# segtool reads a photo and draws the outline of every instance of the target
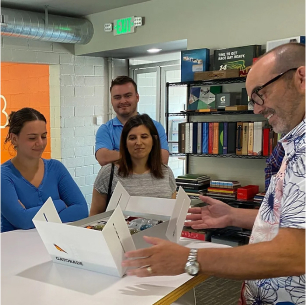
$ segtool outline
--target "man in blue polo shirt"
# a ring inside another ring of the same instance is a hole
[[[95,156],[100,165],[102,166],[120,159],[119,151],[120,139],[123,126],[128,120],[128,119],[137,114],[137,104],[139,100],[139,95],[137,91],[137,86],[133,79],[127,76],[119,76],[112,81],[110,89],[111,98],[111,102],[114,110],[117,114],[115,118],[100,126],[96,135]],[[162,160],[164,164],[168,164],[169,150],[167,140],[164,128],[159,122],[153,120],[159,134],[161,145]]]

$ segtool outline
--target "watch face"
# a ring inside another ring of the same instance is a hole
[[[193,276],[198,274],[199,270],[199,263],[196,261],[191,261],[193,262],[188,261],[186,265],[185,270],[188,274]]]

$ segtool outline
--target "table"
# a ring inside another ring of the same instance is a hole
[[[58,304],[73,305],[82,305],[86,304],[95,305],[106,304],[110,305],[127,303],[125,304],[142,305],[150,304],[162,305],[171,304],[181,297],[177,304],[190,304],[191,293],[187,294],[189,300],[185,300],[183,296],[195,286],[209,277],[202,275],[194,277],[184,274],[177,276],[158,277],[138,278],[134,276],[126,276],[122,278],[114,277],[90,271],[53,263],[37,231],[33,230],[17,230],[1,234],[1,261],[2,265],[1,280],[2,293],[1,298],[1,305],[31,305],[35,304],[44,305],[54,305]],[[198,247],[221,246],[216,244],[195,242]],[[182,244],[189,244],[191,240],[182,240]]]

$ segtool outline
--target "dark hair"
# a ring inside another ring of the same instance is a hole
[[[118,173],[121,177],[128,177],[133,169],[131,157],[126,144],[128,135],[131,129],[139,126],[143,125],[149,129],[150,134],[152,137],[153,145],[150,153],[148,159],[147,164],[149,168],[152,175],[156,178],[162,178],[164,177],[162,169],[161,148],[159,136],[156,128],[151,118],[146,114],[132,116],[125,124],[122,131],[120,142],[120,152],[121,158],[118,162],[119,166]]]
[[[117,85],[121,85],[129,83],[132,83],[135,89],[135,92],[138,93],[137,89],[137,85],[133,79],[127,76],[119,76],[114,79],[113,79],[111,83],[110,90],[111,91],[114,86]]]
[[[23,108],[15,112],[13,111],[12,111],[9,116],[8,125],[7,125],[9,128],[8,133],[5,139],[4,144],[10,141],[10,134],[12,133],[18,135],[22,129],[25,123],[28,122],[37,120],[44,121],[46,124],[47,122],[43,114],[42,114],[38,111],[32,108]]]

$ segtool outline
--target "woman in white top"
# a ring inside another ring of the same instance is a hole
[[[120,182],[131,196],[140,196],[166,198],[176,198],[176,185],[173,173],[167,165],[162,164],[161,155],[160,142],[157,130],[152,120],[147,114],[133,116],[127,121],[123,128],[120,141],[120,152],[121,158],[117,161],[115,165],[111,164],[102,167],[98,174],[94,184],[92,202],[90,212],[90,216],[104,212],[107,206],[107,196],[112,167],[114,165],[113,180],[112,178],[111,193],[119,180]]]

